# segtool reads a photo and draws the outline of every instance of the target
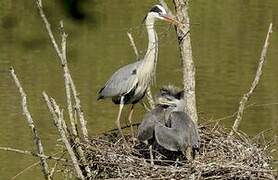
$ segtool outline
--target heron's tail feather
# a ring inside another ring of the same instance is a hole
[[[105,99],[103,98],[105,97],[99,94],[98,95],[97,100]]]
[[[97,100],[104,99],[104,97],[102,93],[102,92],[105,87],[102,87],[99,91],[98,93]]]

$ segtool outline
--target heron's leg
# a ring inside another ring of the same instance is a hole
[[[152,145],[149,146],[149,150],[150,156],[151,166],[155,165],[154,164],[153,156]]]
[[[124,97],[122,95],[120,104],[119,109],[118,116],[116,122],[117,127],[120,133],[126,144],[127,144],[124,136],[121,128],[120,121],[121,113],[124,105],[123,100]]]
[[[179,162],[179,158],[177,158],[175,162],[175,168],[177,168]]]
[[[132,117],[134,110],[134,104],[132,104],[130,112],[128,118],[130,124],[132,139],[134,143],[135,136],[134,138],[134,132],[132,124]]]

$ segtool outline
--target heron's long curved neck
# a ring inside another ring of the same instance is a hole
[[[157,60],[158,46],[158,38],[156,32],[154,28],[154,19],[152,18],[148,18],[147,16],[146,21],[146,25],[148,36],[148,46],[147,51],[145,55],[144,59],[148,61],[149,60],[151,60],[155,62]]]
[[[144,57],[143,70],[143,74],[144,72],[146,79],[147,77],[147,82],[148,84],[154,82],[155,80],[155,76],[156,66],[158,51],[158,38],[156,32],[154,28],[154,17],[151,17],[147,16],[146,21],[146,25],[148,36],[148,46],[147,51]]]

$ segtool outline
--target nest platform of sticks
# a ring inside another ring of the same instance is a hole
[[[241,134],[230,136],[226,132],[224,128],[218,125],[208,124],[200,126],[201,144],[199,155],[190,163],[183,161],[177,162],[173,160],[158,160],[154,159],[154,167],[143,156],[138,149],[132,148],[126,148],[118,137],[116,132],[111,132],[99,137],[92,138],[89,143],[80,144],[86,155],[87,162],[93,174],[94,178],[100,179],[119,178],[130,178],[163,179],[244,179],[274,179],[277,174],[271,167],[270,163],[272,158],[267,155],[267,146],[260,146],[245,135]],[[129,139],[130,147],[133,147],[132,141]]]
[[[64,109],[57,103],[55,99],[43,92],[43,97],[52,116],[56,128],[62,143],[62,152],[59,145],[59,152],[51,156],[44,154],[43,144],[31,115],[28,109],[27,96],[13,68],[10,69],[11,75],[20,93],[23,113],[31,130],[33,137],[33,142],[36,148],[35,152],[31,151],[16,149],[9,147],[0,147],[0,150],[10,151],[18,153],[30,155],[39,158],[41,167],[42,174],[46,180],[61,179],[57,174],[62,172],[66,179],[79,179],[83,180],[90,179],[277,179],[277,169],[274,169],[272,165],[273,160],[270,151],[276,150],[272,147],[278,144],[276,134],[273,141],[259,143],[260,137],[252,139],[238,129],[246,103],[255,89],[262,73],[262,68],[266,55],[269,37],[272,31],[272,22],[270,25],[262,52],[255,78],[248,92],[243,96],[237,113],[237,117],[230,133],[218,123],[209,123],[199,125],[199,131],[201,138],[201,143],[200,150],[196,158],[192,161],[187,161],[181,156],[176,153],[170,152],[163,153],[166,158],[156,158],[153,160],[154,164],[150,163],[148,151],[148,147],[143,145],[138,142],[133,143],[132,139],[127,136],[130,149],[124,146],[123,140],[118,136],[117,131],[110,131],[97,137],[90,138],[86,126],[87,122],[82,110],[78,92],[71,76],[67,62],[66,49],[66,41],[67,35],[64,31],[64,27],[62,22],[60,23],[61,37],[61,48],[58,44],[53,33],[50,25],[44,13],[41,0],[35,0],[36,4],[53,46],[60,60],[64,74],[64,80],[67,103],[66,103],[68,115],[64,115]],[[54,165],[47,162],[51,160],[54,161]],[[188,10],[177,8],[178,11]],[[191,82],[195,82],[194,78]],[[264,133],[261,133],[263,138]],[[23,173],[20,172],[17,176]],[[179,1],[173,1],[179,3]]]

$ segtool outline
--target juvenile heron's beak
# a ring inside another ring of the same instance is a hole
[[[167,98],[159,97],[157,100],[157,104],[170,106],[174,104],[173,102],[166,99]]]
[[[175,18],[168,15],[161,15],[161,16],[163,19],[171,24],[173,24],[177,26],[182,26],[183,24],[175,19]]]

